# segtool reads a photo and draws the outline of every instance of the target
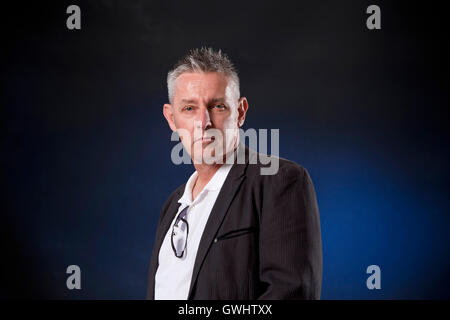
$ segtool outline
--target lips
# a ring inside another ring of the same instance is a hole
[[[214,136],[208,136],[206,137],[199,138],[194,141],[194,143],[198,141],[202,141],[204,143],[215,141],[213,140],[215,139]]]

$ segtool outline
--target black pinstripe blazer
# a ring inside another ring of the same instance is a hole
[[[229,300],[246,299],[320,299],[322,272],[322,251],[319,215],[313,184],[307,171],[301,166],[291,161],[280,158],[278,174],[272,175],[260,175],[260,168],[265,165],[251,161],[264,156],[240,144],[241,150],[245,150],[245,164],[234,164],[223,185],[211,212],[200,241],[194,266],[189,292],[188,299],[225,299]],[[160,247],[180,204],[177,202],[182,195],[186,184],[183,184],[172,193],[162,208],[158,224],[149,270],[147,293],[147,299],[154,299],[155,276],[158,266],[158,259]]]

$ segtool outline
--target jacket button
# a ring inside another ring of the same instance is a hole
[[[218,240],[216,237],[214,240],[214,242],[215,244]]]

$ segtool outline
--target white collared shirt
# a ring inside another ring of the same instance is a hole
[[[199,244],[206,224],[217,197],[228,174],[233,164],[224,163],[218,170],[196,198],[192,202],[192,188],[198,176],[197,170],[191,175],[187,183],[182,197],[177,201],[181,204],[166,234],[159,252],[158,260],[159,264],[155,277],[155,300],[186,300],[188,296],[194,265]],[[188,221],[189,229],[186,251],[181,258],[177,258],[174,253],[171,244],[171,234],[175,220],[178,215],[186,206],[189,206],[185,219]]]

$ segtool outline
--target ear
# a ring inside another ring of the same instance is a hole
[[[238,105],[238,126],[240,127],[244,124],[245,118],[246,113],[248,108],[248,102],[246,98],[245,97],[241,97],[239,100]]]
[[[163,109],[163,114],[167,121],[172,131],[177,131],[177,130],[174,119],[173,110],[171,105],[169,104],[164,104]]]

